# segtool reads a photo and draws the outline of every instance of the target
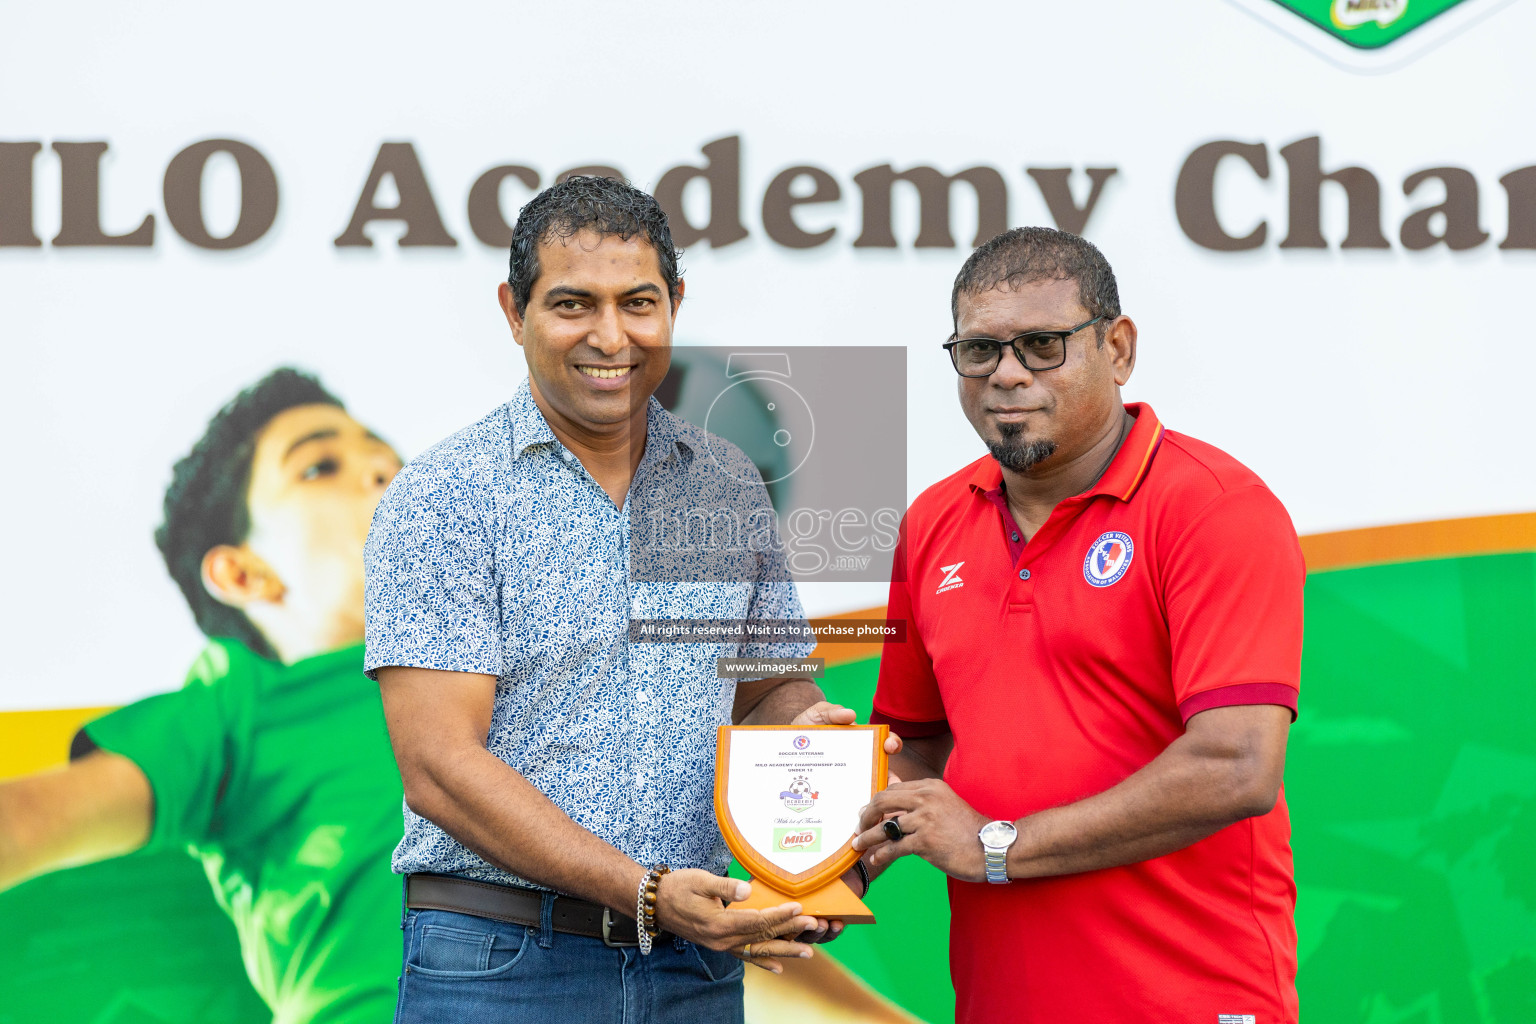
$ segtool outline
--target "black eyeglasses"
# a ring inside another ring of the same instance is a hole
[[[986,377],[995,372],[1000,363],[1003,345],[1010,346],[1021,364],[1031,371],[1054,369],[1064,364],[1066,355],[1066,338],[1100,321],[1113,318],[1101,314],[1070,329],[1026,332],[1005,342],[986,338],[955,339],[942,345],[949,353],[956,370],[961,376],[975,378]]]

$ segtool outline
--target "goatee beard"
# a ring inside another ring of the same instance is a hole
[[[1024,441],[1019,438],[1021,428],[1019,424],[1006,423],[998,425],[1002,438],[997,441],[986,441],[992,455],[1003,467],[1016,472],[1024,472],[1053,455],[1057,447],[1055,442],[1047,439]]]

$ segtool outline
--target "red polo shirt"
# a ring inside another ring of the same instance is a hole
[[[923,492],[907,513],[887,615],[911,622],[907,642],[884,645],[873,719],[910,738],[950,731],[956,740],[944,778],[964,800],[990,818],[1011,820],[1103,792],[1148,763],[1180,735],[1189,716],[1220,705],[1266,703],[1296,708],[1302,634],[1303,559],[1288,513],[1257,476],[1224,452],[1163,428],[1149,406],[1131,405],[1137,422],[1101,480],[1089,492],[1065,499],[1026,545],[1007,512],[999,464],[987,456]],[[1217,1024],[1224,1020],[1287,1024],[1297,1018],[1295,897],[1284,794],[1273,809],[1169,855],[1111,869],[1000,885],[949,881],[952,910],[951,963],[961,1021]]]

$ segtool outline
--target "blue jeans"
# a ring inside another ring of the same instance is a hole
[[[600,939],[554,932],[550,925],[550,900],[546,899],[542,927],[528,927],[445,911],[413,910],[406,913],[403,972],[400,978],[395,1024],[443,1024],[450,1021],[477,1024],[547,1024],[568,1019],[586,1024],[714,1024],[743,1021],[742,962],[729,953],[715,952],[680,939],[657,942],[648,957],[635,948],[609,948]]]

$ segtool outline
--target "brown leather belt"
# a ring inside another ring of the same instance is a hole
[[[526,926],[540,927],[543,891],[473,880],[455,876],[417,873],[407,875],[405,881],[406,906],[411,909],[448,911]],[[637,922],[624,915],[615,915],[606,907],[565,895],[556,895],[552,909],[552,928],[558,932],[598,938],[612,948],[638,946]],[[656,941],[673,937],[663,931]]]

